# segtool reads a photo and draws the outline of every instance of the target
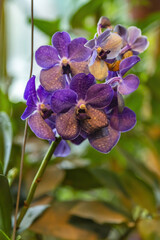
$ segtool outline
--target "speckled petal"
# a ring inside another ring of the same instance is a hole
[[[77,62],[72,61],[71,60],[70,65],[71,72],[73,76],[79,73],[82,73],[89,74],[88,63],[87,61]]]
[[[134,42],[132,46],[132,50],[138,52],[138,53],[142,53],[146,48],[147,50],[147,48],[149,44],[148,39],[147,41],[147,37],[143,36],[138,38],[136,38],[138,39]]]
[[[60,66],[54,66],[54,67],[44,70],[46,69],[41,70],[40,77],[40,81],[41,85],[45,88],[45,90],[49,91],[53,91],[59,89],[63,89],[65,86],[66,81],[65,80],[65,75],[62,74],[62,70]]]
[[[129,45],[131,45],[135,42],[137,38],[141,36],[141,30],[138,28],[134,26],[132,26],[128,28],[128,41]]]
[[[54,47],[50,46],[42,46],[39,48],[38,49],[35,54],[35,58],[38,65],[43,68],[49,68],[53,66],[60,61],[60,58],[58,57],[58,53],[56,49]]]
[[[65,157],[69,155],[71,150],[68,144],[65,140],[61,140],[61,141],[57,147],[54,152],[54,155],[57,157]]]
[[[85,99],[85,94],[86,96],[87,91],[92,85],[96,83],[95,78],[90,74],[87,75],[83,73],[80,73],[73,77],[73,78],[70,84],[70,88],[77,93],[78,97],[78,99]]]
[[[137,63],[141,60],[140,59],[138,56],[132,56],[130,57],[129,57],[123,60],[122,61],[120,64],[120,68],[119,66],[120,71],[120,75],[122,76],[128,71]]]
[[[92,147],[99,151],[103,153],[107,153],[110,152],[112,148],[116,145],[120,137],[120,132],[114,129],[109,125],[108,127],[101,129],[94,133],[88,136],[88,139]]]
[[[128,75],[127,75],[118,86],[118,90],[120,94],[121,93],[123,95],[127,95],[133,92],[138,88],[139,84],[139,82],[140,82],[138,77],[136,75],[132,74]]]
[[[95,60],[94,64],[90,65],[89,66],[89,70],[92,75],[98,80],[104,80],[108,75],[108,68],[106,63],[105,62],[105,61],[97,59],[98,60]]]
[[[136,116],[134,112],[130,109],[126,107],[125,107],[123,111],[124,112],[118,113],[118,109],[116,107],[114,110],[112,114],[111,113],[110,123],[111,127],[118,131],[124,132],[127,131],[131,130],[135,125],[136,123]]]
[[[52,42],[53,46],[57,49],[58,53],[62,59],[62,57],[67,57],[68,59],[68,45],[70,44],[71,40],[70,35],[66,32],[56,32],[53,36],[52,38]]]
[[[84,38],[77,38],[73,40],[72,40],[68,47],[69,57],[70,60],[73,61],[79,62],[88,60],[88,59],[90,56],[92,51],[88,48],[84,47],[84,44],[88,41]]]
[[[35,134],[36,136],[40,138],[54,141],[55,139],[54,133],[53,132],[49,125],[47,124],[41,116],[40,113],[36,112],[34,114],[29,117],[28,122],[29,125],[31,129]]]
[[[24,93],[24,99],[27,100],[30,95],[32,95],[35,103],[35,105],[38,100],[36,95],[35,82],[35,76],[34,75],[28,80]]]
[[[88,89],[86,96],[86,100],[85,98],[86,103],[91,105],[92,107],[97,108],[103,108],[108,106],[112,100],[114,93],[114,92],[110,85],[106,84],[96,84],[92,86]]]
[[[68,110],[73,106],[76,105],[77,99],[78,98],[77,94],[73,91],[69,89],[61,89],[63,90],[58,90],[54,92],[51,98],[51,107],[54,112],[58,113],[62,112],[66,112]]]
[[[106,113],[104,111],[97,109],[94,108],[89,105],[87,107],[87,114],[89,118],[90,119],[88,119],[81,121],[81,126],[83,131],[84,131],[88,134],[90,134],[99,129],[100,128],[106,127],[108,125],[108,121]]]
[[[57,115],[56,122],[56,127],[57,131],[62,138],[66,140],[71,140],[76,138],[77,137],[78,137],[80,131],[80,127],[76,118],[75,109],[75,107],[72,107],[69,111],[65,113],[61,113]]]

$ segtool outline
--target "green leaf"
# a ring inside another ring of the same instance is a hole
[[[100,13],[103,5],[104,0],[99,1],[95,0],[92,0],[90,1],[78,9],[78,11],[76,11],[70,20],[70,23],[73,28],[81,28],[83,26],[83,22],[86,17],[90,15],[95,15],[95,12],[99,12],[100,10]]]
[[[3,175],[0,175],[0,229],[4,231],[8,236],[10,236],[11,230],[11,224],[12,206],[12,201],[9,186],[7,178]]]
[[[12,144],[12,128],[10,120],[8,116],[5,112],[0,112],[0,127],[2,131],[3,135],[4,149],[5,154],[4,155],[4,166],[3,173],[6,174],[9,162],[11,150]]]
[[[10,239],[1,229],[0,232],[0,240],[10,240]]]
[[[136,176],[131,170],[127,170],[121,177],[121,179],[128,193],[132,199],[132,201],[136,204],[137,204],[143,208],[144,208],[151,212],[151,213],[155,213],[156,209],[156,202],[153,190],[148,184],[141,179]]]
[[[51,37],[55,32],[59,31],[60,25],[60,19],[57,19],[53,21],[49,21],[41,19],[38,19],[34,18],[34,25],[40,30],[44,33]],[[31,19],[29,19],[30,24],[31,23]]]
[[[70,169],[66,170],[66,174],[63,182],[62,183],[63,185],[67,185],[72,186],[72,187],[77,189],[86,190],[94,188],[101,187],[101,185],[97,180],[90,172],[87,168],[77,168],[73,169]]]
[[[20,225],[19,232],[21,232],[30,227],[34,220],[40,216],[49,206],[50,205],[40,205],[36,206],[29,208],[27,212]]]

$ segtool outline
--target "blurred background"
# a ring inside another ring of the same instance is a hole
[[[160,126],[160,0],[67,0],[35,0],[34,5],[34,53],[40,45],[51,44],[51,37],[57,31],[68,31],[72,38],[81,36],[92,39],[96,31],[97,22],[102,15],[108,17],[113,25],[120,24],[128,27],[133,25],[141,28],[142,34],[147,36],[150,43],[149,47],[141,56],[141,61],[131,71],[141,79],[139,89],[125,98],[126,105],[136,112],[137,118],[137,123],[133,130],[123,133],[117,146],[107,155],[98,152],[89,146],[86,141],[79,146],[71,146],[71,154],[65,158],[56,158],[51,160],[43,179],[37,190],[32,208],[21,226],[21,235],[24,240],[134,240],[160,240]],[[31,5],[29,0],[0,0],[0,162],[0,166],[7,163],[7,171],[14,207],[16,198],[19,166],[21,153],[21,146],[23,139],[24,123],[20,118],[26,106],[23,97],[24,89],[29,77],[30,68],[31,28],[30,11]],[[22,207],[28,190],[37,169],[48,147],[48,142],[39,139],[28,129],[23,182],[20,203]],[[38,78],[40,69],[34,61],[33,73]]]

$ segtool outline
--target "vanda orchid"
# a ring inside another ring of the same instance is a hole
[[[136,115],[132,110],[125,106],[123,99],[123,95],[127,95],[135,91],[138,87],[140,82],[137,76],[133,74],[126,74],[132,67],[140,61],[139,54],[143,52],[148,46],[148,42],[146,37],[141,35],[140,29],[132,26],[127,29],[119,24],[113,28],[107,18],[101,17],[97,26],[97,32],[92,40],[88,41],[82,37],[71,40],[70,35],[66,32],[58,32],[53,35],[52,40],[52,46],[42,46],[36,51],[35,56],[37,64],[42,68],[40,74],[40,85],[36,91],[35,84],[35,75],[28,82],[25,90],[24,97],[27,102],[27,107],[21,118],[24,119],[28,118],[29,125],[36,136],[53,142],[59,135],[63,140],[56,150],[56,155],[66,156],[69,152],[69,147],[67,144],[69,141],[74,144],[79,144],[85,140],[88,140],[92,147],[103,153],[108,153],[117,143],[120,137],[121,132],[128,131],[134,127],[136,123]]]

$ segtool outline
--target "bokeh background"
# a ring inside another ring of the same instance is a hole
[[[121,139],[115,148],[107,155],[98,152],[89,146],[88,141],[78,146],[71,145],[71,154],[65,158],[52,158],[43,179],[39,185],[35,195],[33,206],[22,225],[20,234],[24,240],[143,240],[160,240],[160,102],[160,0],[154,0],[59,0],[35,0],[34,5],[34,52],[41,45],[51,44],[51,37],[57,31],[68,31],[73,38],[82,36],[88,39],[92,39],[96,31],[97,22],[101,16],[107,16],[111,21],[112,25],[120,24],[128,27],[133,25],[141,28],[142,34],[147,36],[150,43],[149,47],[141,56],[141,61],[131,71],[141,79],[139,89],[125,98],[126,105],[136,112],[137,118],[137,123],[134,129],[121,135]],[[30,67],[31,30],[30,9],[30,0],[0,0],[0,164],[0,173],[2,165],[6,166],[6,173],[9,180],[14,208],[15,206],[21,151],[21,146],[23,139],[24,123],[20,118],[25,108],[23,97],[24,89],[29,77]],[[37,138],[29,129],[28,134],[23,175],[23,184],[20,201],[21,207],[35,173],[48,147],[48,142]],[[33,74],[39,76],[40,69],[34,61]]]

